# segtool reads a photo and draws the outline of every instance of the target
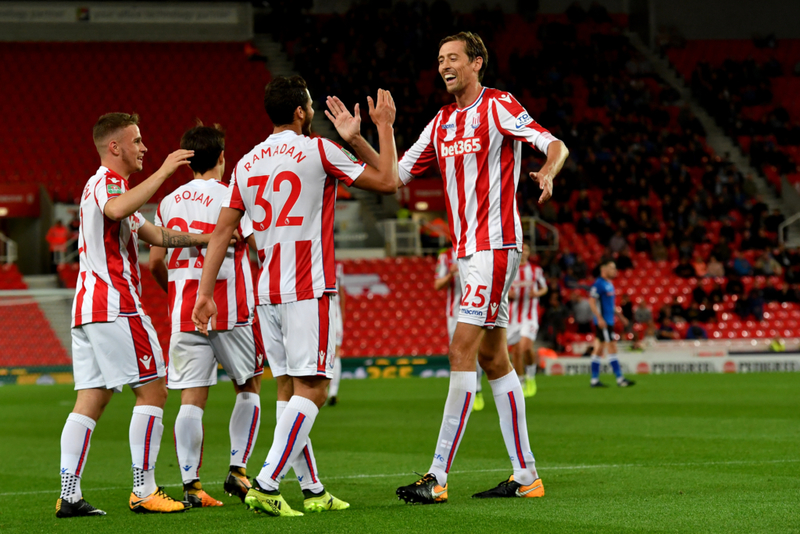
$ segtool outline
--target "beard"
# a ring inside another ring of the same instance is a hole
[[[306,119],[301,128],[302,133],[306,136],[310,136],[312,131],[311,126],[312,126],[312,122],[307,115]]]

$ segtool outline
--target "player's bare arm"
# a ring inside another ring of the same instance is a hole
[[[199,286],[197,299],[192,315],[192,320],[199,331],[204,335],[208,335],[208,330],[213,330],[216,325],[217,308],[213,300],[213,292],[217,277],[229,244],[239,224],[244,212],[237,209],[222,207],[216,227],[210,237],[203,266],[203,270]]]
[[[354,184],[355,187],[384,194],[394,194],[401,183],[399,177],[397,152],[394,137],[393,125],[396,114],[395,104],[389,91],[379,89],[377,99],[368,98],[369,113],[378,131],[380,147],[378,154],[360,134],[360,115],[356,106],[355,118],[336,97],[329,98],[327,115],[337,129],[344,140],[355,150],[358,157],[368,165]]]
[[[152,246],[150,250],[149,263],[150,270],[159,286],[166,292],[168,293],[168,271],[165,261],[167,248],[156,246]]]
[[[547,159],[545,163],[539,171],[529,173],[531,178],[539,184],[542,194],[538,202],[542,204],[552,197],[553,183],[553,179],[561,170],[569,154],[569,151],[563,141],[558,140],[551,143],[547,148]]]
[[[547,294],[548,292],[548,287],[545,285],[540,289],[533,291],[533,292],[532,296],[535,298],[539,298]]]
[[[166,179],[174,173],[179,167],[189,164],[190,158],[194,155],[194,151],[181,149],[170,154],[166,159],[159,170],[138,185],[119,196],[111,199],[105,204],[104,214],[111,219],[117,221],[127,218],[139,209],[153,196]]]
[[[594,299],[589,299],[590,308],[598,323],[598,326],[602,329],[607,327],[607,323],[602,316],[599,311],[596,303]]]

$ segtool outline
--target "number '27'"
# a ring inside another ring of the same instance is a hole
[[[290,216],[289,214],[300,196],[302,184],[298,176],[290,171],[283,171],[276,175],[273,184],[273,192],[279,192],[283,183],[289,181],[289,195],[276,220],[275,227],[302,226],[303,216]],[[262,231],[270,227],[273,215],[273,209],[271,203],[263,196],[270,177],[269,175],[248,177],[247,187],[258,187],[254,202],[264,210],[265,216],[261,221],[253,221],[254,229]]]

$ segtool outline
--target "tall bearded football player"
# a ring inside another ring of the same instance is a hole
[[[441,109],[399,163],[402,184],[425,173],[430,166],[437,163],[443,180],[452,240],[464,291],[457,326],[449,349],[450,387],[431,466],[426,474],[414,483],[396,489],[397,496],[406,502],[428,504],[446,502],[448,494],[447,480],[472,409],[476,391],[476,358],[489,379],[498,412],[507,454],[512,463],[513,475],[492,489],[473,495],[478,498],[497,497],[539,497],[544,495],[544,488],[536,470],[526,428],[524,395],[508,356],[506,334],[508,322],[508,291],[519,264],[523,233],[515,198],[521,159],[521,143],[525,142],[547,155],[547,160],[539,172],[530,174],[543,191],[540,202],[545,202],[552,194],[553,181],[569,155],[566,146],[534,121],[514,97],[507,92],[483,87],[481,82],[489,56],[480,37],[468,31],[441,40],[438,54],[439,72],[455,102]],[[338,131],[364,161],[372,161],[378,156],[363,138],[337,126]],[[335,99],[329,99],[328,104],[337,116],[342,105]]]

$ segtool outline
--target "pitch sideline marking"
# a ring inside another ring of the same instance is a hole
[[[783,459],[779,460],[750,460],[706,462],[684,462],[653,464],[606,464],[540,467],[536,470],[548,471],[561,470],[602,469],[639,468],[698,467],[722,465],[758,465],[765,464],[798,463],[800,459]],[[326,480],[345,480],[375,478],[390,478],[407,476],[412,473],[394,473],[392,474],[366,474],[325,477]],[[15,496],[41,494],[58,493],[58,489],[37,491],[0,493],[0,496]],[[451,474],[464,474],[494,472],[506,472],[509,468],[495,468],[478,470],[452,471]],[[131,486],[118,486],[114,487],[91,488],[91,491],[105,491],[127,489]],[[224,482],[204,482],[205,486],[220,485]],[[182,487],[182,484],[167,484],[163,487]],[[290,479],[285,482],[296,482],[296,479]]]

